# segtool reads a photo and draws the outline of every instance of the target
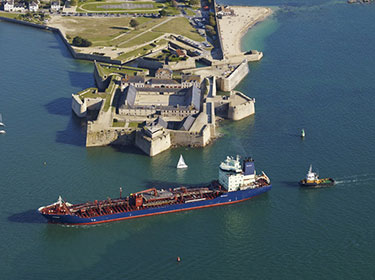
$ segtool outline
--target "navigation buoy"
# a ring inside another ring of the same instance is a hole
[[[44,166],[45,165],[48,163],[44,162]]]
[[[180,262],[181,260],[182,259],[178,256],[177,258],[177,262]]]

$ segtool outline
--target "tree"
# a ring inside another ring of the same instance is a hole
[[[210,16],[209,19],[209,24],[214,27],[216,26],[216,21],[214,16]]]
[[[138,21],[134,19],[131,19],[130,22],[130,26],[136,29],[137,29],[137,28],[139,25]]]
[[[92,44],[89,40],[82,38],[78,36],[77,36],[73,38],[72,44],[73,46],[82,47],[88,47],[92,45]]]
[[[189,0],[189,5],[194,6],[196,6],[200,4],[200,0]]]
[[[213,27],[210,25],[206,25],[205,27],[207,32],[210,36],[214,36],[216,35],[216,31],[215,31],[214,27]]]
[[[167,11],[164,9],[159,12],[159,13],[161,17],[163,17],[167,15]]]

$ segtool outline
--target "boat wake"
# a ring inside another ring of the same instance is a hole
[[[368,182],[375,181],[375,174],[361,174],[359,175],[355,175],[347,176],[339,178],[334,182],[337,184],[356,184],[364,182]]]

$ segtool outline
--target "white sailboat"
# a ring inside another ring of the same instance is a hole
[[[3,122],[2,115],[0,112],[0,126],[5,126],[5,124]]]
[[[0,130],[0,134],[6,134],[6,131],[4,130]]]
[[[187,168],[188,166],[185,162],[182,155],[180,153],[180,156],[177,166],[178,169],[183,168]]]

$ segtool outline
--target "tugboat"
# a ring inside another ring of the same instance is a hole
[[[331,186],[335,184],[335,183],[334,179],[330,178],[327,178],[319,179],[319,175],[316,173],[312,171],[312,166],[311,164],[307,174],[305,179],[304,179],[299,182],[300,186],[305,187],[320,187]]]

